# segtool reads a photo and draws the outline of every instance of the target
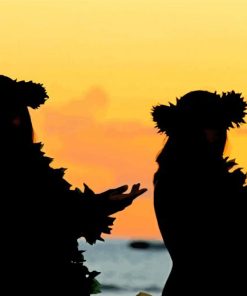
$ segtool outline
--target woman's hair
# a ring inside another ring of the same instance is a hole
[[[28,144],[26,145],[33,144],[33,133],[34,135],[32,123],[29,111],[27,107],[24,107],[20,109],[19,108],[18,112],[12,121],[13,129],[15,129],[16,133],[15,134],[18,140],[22,142]]]

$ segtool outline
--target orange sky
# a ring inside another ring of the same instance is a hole
[[[246,57],[247,47],[247,4],[245,0],[127,0],[123,1],[109,0],[48,0],[44,1],[26,0],[0,0],[0,34],[1,38],[0,55],[0,73],[21,80],[30,80],[43,83],[50,97],[49,101],[37,111],[31,111],[37,139],[45,143],[44,149],[48,155],[55,158],[54,165],[67,167],[66,178],[75,186],[81,186],[84,181],[96,191],[100,191],[126,183],[130,185],[138,181],[149,190],[122,213],[118,213],[112,235],[128,237],[151,237],[160,238],[152,208],[152,177],[156,167],[155,158],[162,145],[163,137],[156,133],[150,115],[151,105],[173,101],[190,90],[203,89],[220,92],[234,90],[247,97],[247,61]],[[228,154],[237,160],[242,167],[247,168],[246,141],[247,127],[231,131],[229,135]]]

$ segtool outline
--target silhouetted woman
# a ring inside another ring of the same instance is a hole
[[[159,132],[164,133],[169,137],[157,158],[158,169],[154,176],[154,206],[160,231],[173,263],[172,269],[164,288],[162,295],[168,296],[193,295],[242,295],[246,294],[246,282],[244,278],[246,265],[246,212],[246,205],[247,189],[245,185],[246,175],[238,168],[234,168],[236,163],[223,156],[227,135],[227,130],[244,122],[246,104],[240,94],[233,92],[220,94],[197,90],[190,92],[177,100],[175,104],[153,106],[152,115]]]
[[[110,233],[114,218],[110,216],[114,213],[123,209],[131,204],[134,198],[144,193],[147,189],[139,189],[139,184],[134,184],[129,194],[124,192],[128,189],[126,185],[96,195],[86,184],[84,193],[77,188],[72,190],[70,185],[64,178],[64,168],[55,169],[50,166],[52,159],[44,155],[41,143],[33,143],[33,130],[28,107],[37,108],[48,98],[45,88],[41,84],[14,80],[0,74],[0,94],[1,174],[0,182],[1,186],[1,224],[0,233],[1,237],[0,262],[0,290],[1,295],[59,295],[77,295],[86,296],[96,292],[94,288],[96,271],[89,271],[85,265],[83,255],[78,249],[77,239],[83,236],[88,243],[93,244],[98,240],[102,240],[101,233]]]

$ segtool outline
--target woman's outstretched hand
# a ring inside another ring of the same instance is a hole
[[[119,187],[112,189],[110,189],[104,192],[98,194],[94,194],[93,192],[86,184],[84,184],[85,188],[85,192],[89,192],[93,193],[95,197],[101,204],[104,209],[107,213],[109,215],[113,214],[119,211],[121,211],[132,203],[134,199],[146,192],[148,190],[145,188],[140,188],[140,183],[138,183],[133,185],[129,193],[125,193],[128,189],[128,185],[123,185]]]
[[[83,223],[83,230],[79,233],[78,237],[84,236],[88,243],[93,244],[98,240],[104,240],[101,236],[102,233],[110,234],[115,217],[111,217],[111,215],[119,211],[122,211],[132,203],[134,199],[146,192],[148,190],[145,188],[140,188],[140,184],[134,184],[131,189],[129,193],[126,193],[129,185],[125,185],[112,189],[110,189],[104,192],[97,194],[89,187],[84,182],[84,192],[77,188],[75,192],[79,191],[80,195],[85,194],[84,199],[78,199],[83,202],[83,207],[85,211],[83,216],[87,223]]]
[[[141,188],[140,190],[140,183],[138,183],[133,185],[129,193],[125,193],[128,189],[128,185],[124,185],[113,189],[111,189],[99,194],[95,194],[101,199],[106,201],[105,202],[107,206],[107,210],[109,210],[109,214],[113,214],[114,213],[122,210],[133,202],[133,200],[148,190],[145,188]]]
[[[133,185],[130,192],[128,193],[123,193],[127,191],[128,187],[128,185],[123,185],[114,189],[111,189],[97,195],[100,196],[104,196],[113,201],[119,201],[127,199],[127,200],[131,200],[133,201],[134,199],[142,194],[148,190],[145,188],[140,189],[140,183]]]

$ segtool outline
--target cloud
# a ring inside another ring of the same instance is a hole
[[[125,183],[130,185],[137,182],[141,182],[142,186],[147,187],[151,190],[152,186],[152,176],[156,168],[155,159],[157,153],[161,146],[161,137],[157,135],[154,128],[134,119],[132,121],[114,120],[106,120],[106,115],[110,101],[105,91],[97,87],[91,89],[80,99],[74,99],[63,105],[57,106],[50,104],[49,108],[44,108],[41,118],[36,123],[36,133],[43,136],[40,140],[45,143],[44,150],[50,157],[55,157],[54,166],[60,166],[67,167],[66,177],[74,185],[81,186],[82,182],[87,183],[96,190],[103,190],[110,187],[114,187]],[[42,121],[42,125],[38,124]]]

